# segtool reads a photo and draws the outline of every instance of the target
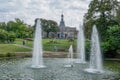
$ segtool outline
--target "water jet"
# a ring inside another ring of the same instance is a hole
[[[73,48],[71,44],[70,47],[68,51],[69,51],[67,61],[68,59],[69,64],[68,64],[63,67],[73,67]]]
[[[77,38],[77,60],[76,58],[75,63],[86,63],[85,58],[85,41],[84,30],[82,25],[80,25],[79,28],[79,30]]]
[[[45,68],[44,64],[43,63],[43,56],[42,43],[42,35],[41,24],[40,19],[37,19],[35,30],[35,35],[34,40],[33,51],[32,62],[32,66],[30,67],[35,68]]]
[[[84,70],[91,73],[103,73],[103,66],[102,61],[102,57],[101,53],[99,40],[98,33],[96,26],[94,24],[92,31],[91,42],[92,40],[91,44],[91,48],[90,61],[90,67],[87,69]]]

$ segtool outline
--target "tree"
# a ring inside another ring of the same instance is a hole
[[[8,41],[9,42],[15,42],[13,41],[17,38],[22,38],[33,37],[33,32],[34,30],[32,26],[31,28],[31,26],[26,24],[21,20],[18,18],[16,18],[15,21],[8,21],[7,23],[3,22],[0,23],[0,42]]]
[[[116,9],[117,10],[119,6],[118,5],[118,1],[116,0],[92,0],[89,6],[88,12],[85,14],[84,19],[84,23],[86,35],[87,37],[90,36],[91,30],[93,25],[96,25],[101,36],[102,40],[105,40],[107,36],[107,35],[106,31],[108,27],[114,25],[118,25],[118,23],[116,19],[116,15],[113,13],[116,13]]]
[[[116,17],[119,24],[120,26],[120,6],[117,10],[117,16]]]
[[[47,34],[47,38],[49,33],[50,32],[57,32],[58,28],[58,26],[57,22],[52,20],[40,19],[41,21],[41,23],[43,31],[45,31]]]
[[[29,25],[28,26],[26,31],[27,33],[26,34],[26,38],[33,38],[34,29],[33,26]]]
[[[6,30],[6,23],[5,22],[1,22],[0,25],[0,29],[2,29]]]
[[[6,29],[8,32],[13,31],[16,35],[17,38],[25,38],[27,35],[28,37],[28,35],[30,31],[28,30],[32,30],[27,26],[29,25],[27,25],[21,20],[17,18],[16,17],[15,21],[9,21],[7,24],[7,28]]]
[[[115,56],[119,54],[120,56],[120,26],[116,26],[118,25],[114,26],[110,26],[107,30],[108,36],[108,38],[106,42],[104,42],[103,46],[104,44],[103,48],[104,46],[104,51],[106,56],[109,57],[117,57]]]
[[[2,29],[0,29],[0,42],[5,43],[7,40],[8,32]]]
[[[8,44],[9,43],[14,42],[16,38],[16,37],[15,33],[11,31],[11,33],[10,31],[7,37]]]

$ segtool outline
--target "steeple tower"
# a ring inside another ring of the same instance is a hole
[[[62,13],[61,17],[61,21],[63,21],[64,22],[63,18],[64,20],[64,15]]]
[[[64,16],[65,15],[61,14],[61,19],[59,29],[60,27],[60,32],[65,31],[65,27]]]

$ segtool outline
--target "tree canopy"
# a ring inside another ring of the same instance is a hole
[[[9,42],[13,42],[15,39],[16,38],[20,38],[33,37],[33,28],[26,24],[21,20],[18,18],[17,18],[13,21],[8,21],[7,23],[3,22],[0,23],[0,37],[4,37],[2,38],[4,39],[0,38],[1,41],[0,42],[5,42],[5,41]]]
[[[112,58],[118,55],[119,53],[120,55],[120,50],[119,52],[120,46],[119,47],[120,43],[119,45],[120,41],[120,2],[117,1],[119,0],[92,0],[89,5],[89,7],[88,11],[85,15],[84,18],[85,34],[86,35],[88,39],[90,39],[91,33],[91,32],[93,25],[96,25],[100,36],[102,49],[104,54],[105,54],[106,57],[112,57]]]
[[[47,38],[49,33],[50,32],[57,32],[58,28],[58,25],[56,21],[44,19],[42,18],[40,19],[41,21],[42,30],[47,33]],[[37,20],[36,18],[35,22]]]
[[[101,36],[102,36],[102,40],[104,40],[107,35],[106,31],[108,27],[113,25],[117,25],[119,24],[116,18],[117,10],[118,9],[119,9],[118,1],[116,0],[92,0],[89,6],[88,12],[85,14],[84,19],[84,24],[85,28],[86,36],[89,38],[91,31],[93,25],[96,25]]]

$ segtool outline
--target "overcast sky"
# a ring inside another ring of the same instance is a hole
[[[67,27],[68,26],[73,26],[78,27],[81,22],[82,24],[83,18],[83,14],[87,12],[88,6],[90,2],[90,0],[0,0],[0,22],[4,22],[4,21],[6,22],[10,20],[14,20],[14,18],[19,18],[23,20],[24,20],[24,22],[28,24],[33,25],[34,23],[35,18],[42,18],[54,20],[58,22],[59,25],[61,13],[65,14],[64,15],[64,19]]]

